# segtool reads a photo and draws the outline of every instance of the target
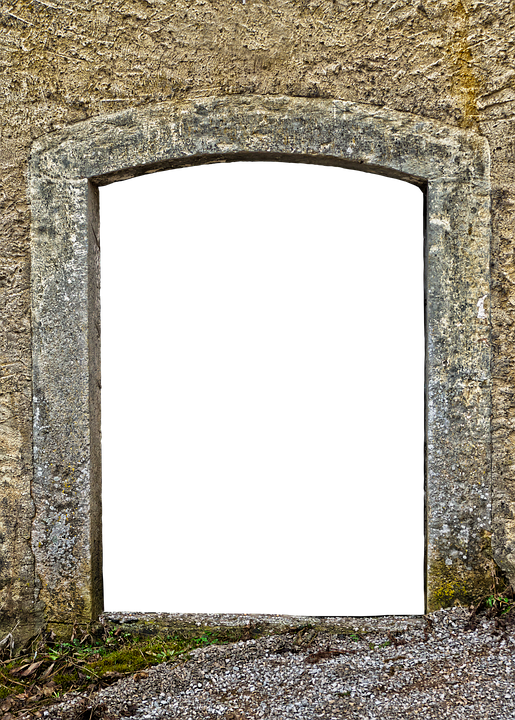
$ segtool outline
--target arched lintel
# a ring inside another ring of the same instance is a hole
[[[110,173],[89,178],[91,182],[101,187],[120,181],[168,170],[212,164],[240,162],[281,162],[316,165],[335,167],[384,176],[414,184],[424,191],[427,186],[427,179],[419,177],[390,168],[361,161],[354,161],[320,153],[307,154],[271,152],[249,152],[243,151],[229,154],[216,153],[177,158],[119,170]]]

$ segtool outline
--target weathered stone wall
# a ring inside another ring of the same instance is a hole
[[[52,0],[20,0],[0,8],[0,297],[1,301],[0,372],[1,433],[0,572],[0,631],[9,630],[19,620],[20,637],[30,635],[45,621],[31,546],[31,526],[35,510],[31,493],[32,466],[31,335],[30,297],[29,208],[27,198],[27,171],[30,149],[37,138],[84,119],[165,100],[235,94],[338,98],[420,115],[480,133],[488,141],[491,153],[492,221],[493,458],[493,553],[500,566],[515,582],[515,362],[515,325],[513,321],[515,270],[514,214],[515,104],[513,49],[515,37],[515,3],[505,0],[426,0],[320,0],[316,2],[271,0],[82,0],[77,3]],[[442,576],[449,603],[455,597],[453,576]],[[485,558],[490,545],[485,537]]]

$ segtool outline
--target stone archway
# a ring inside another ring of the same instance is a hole
[[[343,101],[259,96],[234,96],[163,103],[80,122],[36,141],[31,155],[29,192],[32,210],[32,263],[34,458],[33,498],[36,508],[32,538],[41,601],[49,623],[65,623],[94,619],[102,609],[100,407],[100,371],[98,186],[146,173],[187,165],[239,160],[279,160],[334,165],[387,175],[415,183],[426,191],[426,609],[430,610],[472,597],[487,584],[488,544],[491,522],[490,451],[490,350],[488,306],[490,234],[489,155],[486,141],[476,135],[416,116]]]

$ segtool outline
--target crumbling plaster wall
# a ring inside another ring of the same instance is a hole
[[[491,149],[493,230],[492,253],[493,410],[494,554],[501,567],[515,580],[515,384],[514,380],[515,326],[514,162],[515,158],[515,98],[514,77],[515,3],[508,0],[426,0],[318,0],[314,2],[291,0],[82,0],[76,3],[59,0],[19,0],[0,6],[0,285],[1,313],[0,356],[1,451],[0,476],[0,630],[8,630],[19,619],[19,633],[30,636],[44,621],[30,541],[34,509],[31,497],[32,456],[29,210],[26,192],[27,166],[31,145],[39,137],[83,119],[158,101],[211,95],[250,94],[338,98],[421,115],[481,133],[488,141]]]

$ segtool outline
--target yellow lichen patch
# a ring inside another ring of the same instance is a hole
[[[428,612],[432,612],[442,608],[451,607],[455,605],[469,606],[476,603],[489,594],[492,586],[492,574],[489,568],[469,570],[461,561],[455,560],[452,565],[446,565],[445,560],[431,562],[430,571],[428,582]]]

